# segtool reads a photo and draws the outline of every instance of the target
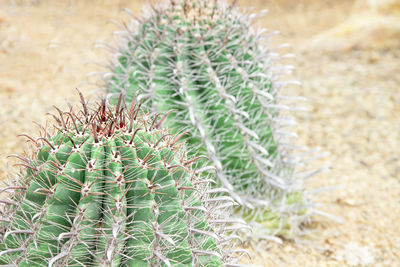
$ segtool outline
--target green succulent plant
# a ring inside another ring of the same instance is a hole
[[[71,109],[65,113],[58,109],[59,116],[53,116],[57,122],[53,130],[43,128],[42,137],[36,139],[29,137],[34,147],[32,156],[26,158],[19,156],[22,174],[14,184],[0,190],[12,194],[9,198],[1,201],[7,205],[1,213],[0,238],[0,264],[8,266],[216,266],[235,266],[236,258],[232,256],[235,252],[233,231],[238,228],[235,224],[240,222],[226,217],[226,210],[234,202],[224,194],[225,189],[209,188],[213,178],[198,175],[208,168],[196,168],[202,159],[198,158],[187,160],[180,137],[160,128],[166,117],[158,115],[152,116],[143,112],[135,98],[128,107],[122,104],[121,98],[116,106],[111,106],[104,100],[93,106],[88,106],[81,94],[82,110]]]
[[[118,31],[118,52],[114,54],[110,72],[103,75],[111,103],[117,104],[117,95],[121,93],[129,100],[136,96],[144,101],[144,105],[153,113],[166,112],[174,108],[174,114],[166,119],[167,128],[184,130],[189,154],[194,156],[206,155],[214,168],[219,184],[227,189],[231,195],[242,206],[235,210],[263,231],[254,236],[282,235],[292,236],[309,214],[309,203],[303,192],[303,176],[295,171],[301,160],[294,156],[289,139],[296,135],[284,129],[295,124],[294,120],[286,117],[285,112],[295,109],[283,104],[281,90],[286,85],[298,82],[281,82],[278,77],[291,71],[291,66],[278,66],[278,61],[291,55],[278,56],[276,49],[270,49],[265,42],[276,32],[253,31],[252,24],[255,16],[244,13],[237,7],[222,1],[171,0],[154,8],[140,19],[132,15],[132,23],[122,26],[123,31]]]

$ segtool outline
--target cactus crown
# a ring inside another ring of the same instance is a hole
[[[296,135],[284,129],[295,124],[294,118],[286,117],[285,112],[294,110],[280,101],[291,97],[282,96],[280,92],[283,86],[292,82],[280,82],[278,77],[291,71],[291,66],[278,66],[279,60],[292,55],[279,56],[274,49],[267,48],[266,41],[277,32],[256,32],[250,27],[255,16],[241,13],[236,6],[229,5],[224,1],[213,1],[171,0],[167,4],[156,7],[142,19],[132,18],[132,23],[118,33],[121,37],[118,43],[119,51],[111,67],[112,75],[104,75],[111,102],[117,104],[117,96],[122,92],[129,101],[137,94],[139,98],[146,98],[144,105],[153,113],[164,112],[175,108],[174,116],[167,117],[166,123],[170,129],[182,129],[187,132],[186,138],[190,155],[207,155],[210,164],[215,168],[218,180],[242,206],[238,211],[250,220],[264,223],[264,234],[290,234],[294,232],[307,215],[306,208],[307,202],[303,196],[302,176],[295,174],[295,167],[300,160],[292,155],[292,146],[289,139]]]
[[[17,183],[2,190],[11,193],[11,198],[5,201],[7,208],[2,211],[0,254],[0,264],[13,264],[17,266],[221,266],[234,261],[228,244],[233,239],[224,235],[226,224],[234,223],[224,217],[224,210],[232,204],[230,198],[219,195],[225,190],[209,187],[210,179],[200,178],[198,174],[204,170],[190,167],[197,164],[197,159],[187,160],[179,139],[182,135],[172,135],[159,127],[166,117],[157,115],[152,117],[142,112],[139,104],[134,99],[129,107],[121,105],[121,98],[114,108],[103,100],[93,108],[87,105],[81,95],[82,109],[78,111],[71,107],[69,111],[63,112],[58,109],[59,116],[54,116],[57,124],[52,132],[43,128],[42,137],[36,139],[30,138],[35,148],[32,158],[21,157],[24,175]]]

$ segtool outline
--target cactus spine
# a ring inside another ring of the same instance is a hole
[[[120,35],[119,50],[111,67],[112,75],[104,75],[107,82],[107,89],[112,102],[116,103],[115,96],[123,92],[128,100],[138,94],[139,98],[146,98],[145,105],[154,113],[176,109],[174,116],[168,116],[167,126],[172,129],[182,129],[187,132],[186,139],[192,155],[206,155],[214,168],[220,185],[224,186],[241,205],[239,212],[250,221],[255,222],[263,232],[262,235],[279,234],[287,235],[294,232],[307,215],[306,205],[308,204],[302,192],[303,186],[301,178],[294,173],[296,163],[285,143],[293,134],[282,129],[293,124],[294,120],[283,118],[282,112],[291,108],[279,103],[280,91],[284,84],[277,81],[279,75],[288,71],[287,67],[278,68],[274,67],[279,58],[275,52],[264,47],[262,40],[266,36],[251,29],[251,16],[241,13],[237,8],[222,1],[170,0],[168,4],[153,7],[153,11],[142,19],[132,18],[132,23]]]
[[[0,192],[11,192],[11,198],[3,201],[8,207],[2,211],[0,233],[0,264],[13,264],[8,266],[222,266],[234,262],[228,243],[233,239],[224,236],[224,229],[235,222],[229,220],[222,215],[231,202],[230,198],[219,194],[225,190],[209,188],[210,179],[200,178],[198,174],[204,170],[190,167],[197,164],[197,159],[187,160],[178,137],[159,128],[165,117],[157,115],[151,117],[142,112],[135,98],[130,107],[121,106],[121,97],[116,107],[111,107],[104,100],[92,109],[85,102],[81,94],[82,109],[77,111],[72,108],[67,112],[59,111],[56,129],[53,134],[43,128],[43,135],[37,140],[30,138],[36,148],[32,158],[18,157],[23,161],[19,165],[24,166],[24,175],[16,185],[5,188]]]

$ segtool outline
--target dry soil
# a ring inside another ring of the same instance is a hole
[[[279,29],[282,33],[275,43],[286,42],[292,43],[294,48],[289,50],[298,56],[292,63],[298,68],[294,75],[304,86],[287,88],[287,93],[306,96],[309,111],[294,114],[298,121],[298,144],[321,148],[331,154],[321,165],[329,162],[332,171],[315,176],[307,184],[308,193],[323,188],[336,190],[312,194],[313,200],[321,205],[317,209],[335,216],[337,220],[317,215],[308,227],[313,233],[296,241],[287,239],[281,244],[271,242],[263,248],[264,252],[255,256],[254,262],[262,266],[400,266],[400,60],[400,49],[393,40],[385,40],[386,36],[378,37],[380,45],[375,47],[370,38],[343,38],[351,42],[344,46],[334,47],[329,35],[324,35],[323,41],[318,37],[346,21],[355,12],[353,2],[337,0],[329,1],[294,0],[248,1],[239,1],[240,6],[254,6],[256,10],[268,8],[269,12],[258,24],[271,29]],[[94,95],[96,86],[85,83],[87,73],[101,68],[94,61],[107,64],[107,53],[92,47],[96,40],[112,41],[112,30],[118,29],[109,19],[121,20],[128,17],[121,12],[122,7],[127,7],[138,13],[143,1],[79,0],[0,1],[0,177],[7,178],[7,154],[22,153],[26,146],[25,139],[16,137],[20,132],[34,135],[37,130],[32,120],[45,125],[47,112],[53,112],[53,105],[66,107],[66,100],[76,103],[77,97],[74,88],[78,88],[87,95]],[[93,76],[88,81],[95,81]]]

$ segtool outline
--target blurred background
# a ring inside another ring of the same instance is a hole
[[[328,173],[320,174],[309,181],[306,189],[322,211],[335,216],[335,220],[319,215],[307,226],[311,233],[297,240],[287,240],[282,244],[272,242],[254,258],[255,263],[264,266],[400,266],[400,0],[280,0],[250,1],[241,0],[237,4],[247,10],[252,7],[252,13],[268,8],[268,13],[257,22],[253,27],[265,27],[270,30],[279,30],[282,34],[274,39],[273,46],[288,42],[293,46],[279,51],[294,53],[297,57],[286,62],[296,66],[294,78],[304,84],[300,87],[285,88],[287,94],[305,96],[308,100],[305,104],[309,111],[294,114],[299,123],[297,144],[318,147],[330,153],[328,160],[333,169]],[[26,147],[25,140],[16,136],[22,133],[34,135],[38,132],[32,120],[45,125],[48,112],[53,112],[53,105],[65,107],[67,100],[73,103],[78,100],[74,88],[78,88],[94,99],[96,85],[86,84],[88,72],[102,70],[100,64],[107,64],[109,55],[106,51],[93,48],[96,39],[112,44],[112,32],[119,28],[108,20],[127,21],[129,17],[120,10],[126,7],[140,15],[141,7],[149,1],[129,0],[0,0],[0,179],[7,179],[7,164],[14,163],[5,156],[15,153],[22,153]],[[337,188],[333,191],[325,191],[320,188]],[[94,78],[90,76],[89,81],[94,82]]]

